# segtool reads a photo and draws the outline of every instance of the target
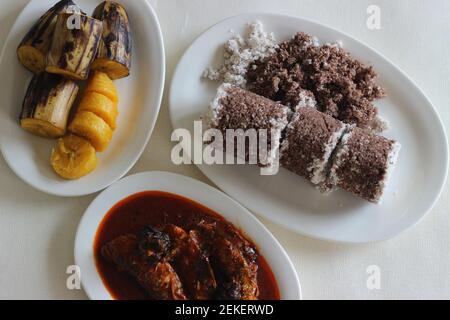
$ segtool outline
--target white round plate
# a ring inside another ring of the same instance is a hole
[[[83,287],[89,297],[95,300],[112,299],[102,282],[95,265],[93,249],[94,241],[98,226],[107,212],[119,201],[133,194],[145,191],[163,191],[179,195],[195,201],[213,210],[240,229],[255,243],[261,255],[265,257],[273,272],[277,281],[282,299],[296,300],[301,299],[301,289],[299,280],[293,265],[285,251],[269,231],[246,209],[225,194],[214,188],[191,178],[167,172],[147,172],[126,177],[111,186],[100,194],[91,204],[86,211],[78,227],[75,243],[75,262],[81,269]]]
[[[331,241],[360,243],[384,240],[393,237],[418,222],[433,206],[440,195],[447,176],[448,164],[448,147],[441,120],[430,102],[419,88],[400,70],[380,54],[356,40],[334,29],[300,18],[271,14],[245,14],[224,20],[205,31],[184,54],[180,61],[173,78],[170,94],[170,112],[173,127],[193,130],[193,121],[201,117],[207,110],[219,84],[201,79],[202,72],[209,66],[220,66],[224,42],[231,37],[230,30],[240,33],[244,32],[246,23],[260,20],[264,25],[266,31],[274,33],[278,41],[288,40],[299,30],[316,36],[324,43],[341,40],[345,48],[361,61],[372,64],[379,75],[379,83],[387,89],[388,97],[376,102],[382,117],[389,120],[391,129],[385,134],[403,144],[399,160],[381,205],[370,204],[347,193],[340,191],[324,196],[300,177],[283,169],[276,176],[260,176],[258,168],[250,166],[200,165],[200,170],[220,188],[252,211],[272,221],[301,234]]]
[[[93,193],[103,189],[126,174],[140,157],[152,133],[159,111],[163,91],[165,74],[165,60],[162,36],[157,16],[146,0],[120,0],[129,14],[133,37],[133,51],[131,76],[114,82],[118,88],[120,100],[118,126],[115,132],[110,146],[105,153],[98,154],[99,160],[98,168],[88,176],[76,181],[66,181],[58,177],[53,171],[49,163],[51,150],[56,141],[36,137],[19,128],[18,120],[24,95],[32,74],[19,64],[16,55],[16,50],[22,38],[33,23],[54,4],[56,0],[32,0],[20,14],[11,31],[4,47],[0,64],[0,72],[3,76],[0,82],[0,149],[10,168],[22,179],[35,188],[47,193],[62,196],[78,196]],[[83,11],[90,13],[100,1],[93,0],[78,0],[77,3]]]

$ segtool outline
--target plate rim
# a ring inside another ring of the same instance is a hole
[[[426,94],[409,75],[384,55],[369,45],[338,29],[311,19],[285,14],[256,11],[237,14],[224,18],[213,24],[201,32],[184,51],[178,62],[173,74],[170,85],[168,98],[170,119],[173,129],[176,129],[174,117],[175,111],[173,107],[175,80],[180,72],[182,63],[187,55],[192,49],[201,37],[215,27],[231,20],[247,16],[252,16],[284,18],[295,19],[316,25],[338,33],[346,37],[376,54],[379,57],[392,68],[403,76],[428,103],[439,126],[434,131],[444,139],[444,146],[443,150],[444,156],[443,162],[449,164],[449,143],[444,124],[437,109]],[[380,237],[374,237],[373,239],[353,240],[336,239],[331,236],[327,237],[299,230],[292,226],[279,220],[278,221],[265,214],[249,208],[253,212],[259,216],[263,217],[280,226],[300,235],[324,241],[345,244],[360,244],[377,243],[391,239],[412,228],[418,224],[429,214],[441,197],[446,184],[449,172],[449,166],[447,165],[439,182],[439,190],[434,196],[428,207],[418,219],[413,223],[399,231],[390,233]],[[219,189],[228,194],[223,187],[222,181],[212,181]],[[210,177],[205,172],[202,165],[195,165],[205,176]]]
[[[72,192],[64,192],[57,189],[49,189],[41,186],[40,184],[29,181],[24,174],[15,170],[11,163],[11,159],[5,155],[2,139],[0,139],[0,153],[11,171],[21,180],[33,188],[43,193],[55,196],[71,198],[89,195],[103,190],[127,175],[139,160],[146,148],[154,131],[160,112],[165,88],[166,76],[166,61],[164,39],[160,22],[156,13],[151,4],[145,0],[139,0],[141,4],[146,6],[146,9],[155,23],[156,31],[158,38],[154,39],[157,44],[158,55],[161,57],[161,68],[157,78],[161,80],[157,84],[159,88],[158,91],[157,102],[154,107],[156,108],[154,119],[149,124],[149,128],[145,137],[144,142],[131,162],[112,179],[96,187],[86,191]],[[35,2],[39,2],[39,0],[29,0],[29,2],[24,6],[11,27],[4,43],[0,56],[0,67],[3,65],[6,52],[11,45],[12,39],[12,32],[16,25],[21,19],[27,9]]]
[[[303,300],[303,295],[300,277],[288,253],[278,240],[264,224],[251,212],[237,201],[219,189],[207,184],[192,177],[166,171],[143,171],[145,172],[136,173],[123,178],[111,185],[100,193],[93,199],[85,210],[81,219],[77,227],[74,243],[74,257],[75,265],[81,268],[81,273],[83,267],[79,262],[84,259],[81,256],[80,250],[83,246],[83,229],[88,223],[89,218],[98,202],[105,201],[104,197],[108,196],[108,192],[114,192],[110,189],[117,188],[122,184],[126,184],[135,179],[145,178],[148,181],[155,181],[155,177],[162,179],[166,178],[190,184],[200,186],[209,192],[212,192],[221,197],[240,210],[245,213],[247,219],[256,225],[265,232],[265,238],[269,239],[277,249],[273,255],[281,254],[287,263],[287,267],[295,277],[293,287],[299,300]],[[174,194],[179,194],[175,192],[150,187],[139,191],[126,191],[127,195],[120,199],[107,199],[107,206],[112,207],[123,199],[136,193],[147,191],[157,191],[170,192]],[[81,286],[88,297],[92,300],[97,299],[90,289],[81,276]],[[96,274],[99,276],[93,255],[89,259],[93,263]],[[112,300],[109,292],[100,278],[103,287]],[[100,223],[108,212],[101,213]],[[93,243],[91,243],[89,253],[93,253]],[[196,199],[190,199],[203,205],[201,201]],[[98,228],[98,224],[95,228],[94,239]],[[219,213],[222,216],[229,222],[228,218]],[[243,229],[243,233],[247,234],[247,230]],[[179,195],[185,198],[190,198],[184,195]],[[263,256],[267,257],[267,253]]]

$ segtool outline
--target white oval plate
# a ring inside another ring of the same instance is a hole
[[[301,299],[301,289],[299,280],[293,265],[285,251],[271,233],[246,209],[225,194],[214,188],[191,178],[171,173],[155,171],[137,174],[124,178],[111,186],[100,194],[91,204],[86,211],[78,227],[75,243],[75,262],[81,269],[83,287],[90,299],[97,300],[111,299],[110,295],[102,282],[95,265],[93,248],[95,236],[99,225],[105,215],[115,204],[133,194],[145,191],[162,191],[180,195],[195,201],[213,210],[240,229],[256,244],[261,255],[265,257],[276,278],[282,299],[296,300]]]
[[[224,20],[210,28],[194,42],[181,59],[174,75],[170,93],[170,114],[174,128],[185,128],[192,131],[194,120],[202,116],[207,110],[218,84],[201,79],[202,72],[209,66],[218,66],[222,60],[223,44],[230,36],[230,29],[240,34],[244,31],[246,23],[261,20],[267,32],[274,32],[278,42],[289,39],[300,30],[316,36],[323,42],[342,41],[345,48],[362,61],[372,64],[379,75],[379,82],[387,89],[388,97],[376,102],[382,116],[390,122],[391,128],[385,136],[398,140],[402,145],[399,161],[387,189],[382,205],[373,205],[342,191],[325,196],[309,185],[305,180],[283,169],[275,176],[260,176],[258,168],[250,166],[199,165],[200,170],[219,187],[252,211],[272,221],[301,234],[326,240],[344,242],[369,242],[389,239],[417,223],[431,209],[441,193],[447,175],[448,163],[448,147],[442,123],[434,108],[421,90],[400,70],[380,54],[356,40],[334,29],[300,18],[271,14],[245,14]]]
[[[124,6],[129,14],[133,35],[133,51],[131,76],[114,82],[118,87],[120,101],[118,127],[115,132],[110,146],[106,152],[99,154],[98,168],[88,176],[76,181],[66,181],[58,177],[53,171],[49,163],[51,150],[56,141],[36,137],[22,130],[18,123],[23,98],[32,74],[19,64],[16,55],[16,49],[22,38],[33,23],[54,4],[55,0],[32,0],[20,14],[11,31],[4,47],[0,67],[1,78],[0,84],[0,149],[10,168],[22,179],[35,188],[47,193],[62,196],[78,196],[93,193],[103,189],[126,174],[140,157],[152,133],[159,111],[163,91],[165,74],[165,60],[162,36],[157,16],[146,0],[118,0]],[[93,0],[77,0],[76,3],[86,12],[91,13],[99,1]]]

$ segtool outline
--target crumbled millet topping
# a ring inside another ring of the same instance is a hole
[[[378,128],[379,126],[372,124],[377,118],[378,109],[371,103],[376,99],[383,97],[385,94],[382,88],[375,84],[376,73],[371,66],[367,66],[355,59],[346,51],[336,44],[317,45],[314,38],[299,31],[292,40],[281,43],[275,53],[264,59],[260,59],[251,64],[247,71],[247,86],[249,90],[293,108],[300,102],[300,92],[305,89],[310,91],[314,94],[319,110],[346,123],[355,124],[360,127],[368,128],[373,127]]]

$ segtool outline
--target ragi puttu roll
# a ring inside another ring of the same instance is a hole
[[[266,98],[240,88],[227,84],[223,84],[218,88],[216,97],[211,104],[211,109],[207,119],[207,128],[217,129],[222,133],[225,145],[235,144],[234,152],[236,157],[243,158],[247,161],[257,153],[257,164],[261,167],[271,167],[274,163],[278,163],[279,149],[282,134],[288,123],[291,112],[289,108]],[[248,144],[249,139],[245,136],[251,130],[256,130],[257,134],[257,146]],[[240,154],[236,149],[236,143],[242,138],[246,140],[244,154]],[[227,130],[234,130],[234,135],[233,139],[227,139]],[[263,140],[259,134],[266,133],[263,146]],[[260,151],[265,148],[265,152]]]
[[[362,129],[354,127],[344,135],[336,150],[329,176],[329,182],[333,185],[339,187],[373,203],[378,203],[382,196],[390,175],[395,165],[401,147],[397,142],[378,135],[372,134]]]
[[[326,114],[309,107],[299,107],[293,116],[291,121],[288,125],[281,147],[281,158],[280,162],[283,167],[307,179],[316,185],[320,185],[326,180],[329,167],[329,161],[333,151],[346,130],[347,126],[343,123]]]

